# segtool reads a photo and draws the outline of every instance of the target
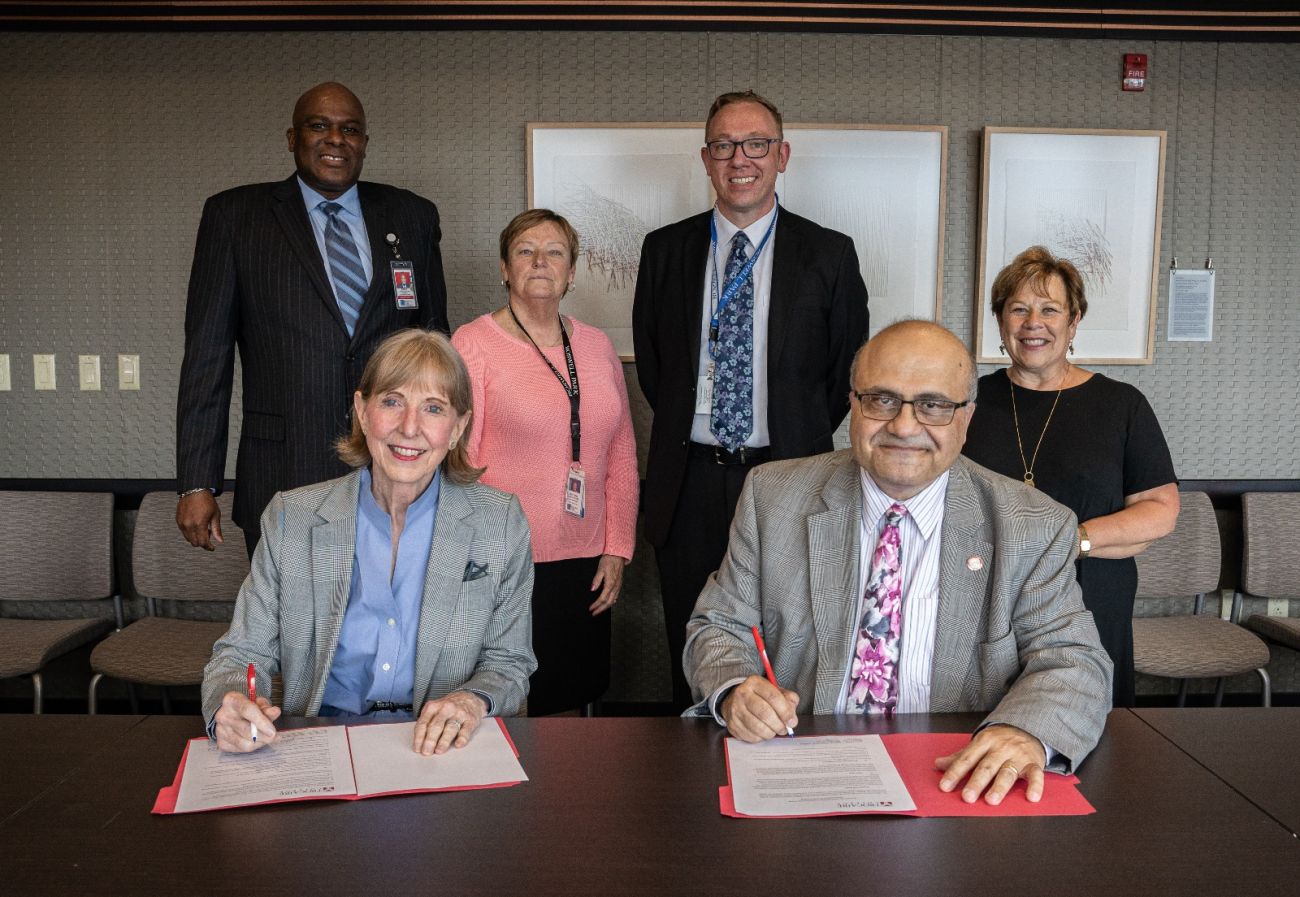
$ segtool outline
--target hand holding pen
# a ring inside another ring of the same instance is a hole
[[[281,715],[281,708],[274,707],[266,697],[258,697],[255,665],[250,662],[247,667],[247,689],[232,690],[226,693],[213,719],[214,724],[213,733],[218,746],[223,751],[245,753],[256,750],[275,741],[276,731],[273,724]]]
[[[731,734],[747,742],[759,742],[782,734],[793,735],[793,729],[797,722],[798,693],[781,688],[775,678],[760,630],[755,625],[752,629],[756,649],[767,676],[751,675],[730,691],[722,703],[720,712]]]

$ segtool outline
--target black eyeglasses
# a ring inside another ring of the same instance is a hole
[[[722,139],[706,142],[706,147],[712,160],[725,161],[734,158],[737,146],[741,147],[745,157],[752,159],[759,159],[767,156],[772,144],[782,142],[782,138],[750,138],[740,141],[734,141]]]
[[[905,400],[898,396],[886,393],[862,392],[852,393],[858,401],[862,413],[866,418],[881,421],[890,421],[898,417],[904,405],[912,405],[915,417],[921,424],[933,426],[944,426],[952,423],[956,410],[971,404],[970,400],[958,403],[940,399],[927,399]]]

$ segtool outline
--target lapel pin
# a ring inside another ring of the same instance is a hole
[[[984,563],[982,558],[978,556],[971,556],[966,559],[966,565],[967,569],[973,572],[976,572],[983,569]]]

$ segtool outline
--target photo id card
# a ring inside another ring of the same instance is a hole
[[[580,518],[585,518],[585,472],[579,467],[571,466],[567,474],[564,507],[565,512]]]
[[[706,370],[697,379],[695,414],[712,414],[712,397],[714,382],[715,363],[711,360],[708,364]]]
[[[396,307],[401,310],[418,308],[418,300],[414,283],[414,273],[412,261],[390,261],[390,266]]]

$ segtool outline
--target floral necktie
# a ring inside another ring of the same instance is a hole
[[[753,430],[753,374],[752,370],[754,299],[752,272],[724,308],[719,321],[719,336],[715,357],[716,367],[710,430],[724,448],[733,452],[743,446]],[[725,281],[731,283],[747,261],[746,250],[750,243],[744,231],[738,231],[733,239],[731,252],[726,265]]]
[[[872,556],[870,575],[864,597],[862,617],[855,638],[848,701],[850,711],[879,714],[895,712],[898,701],[898,667],[901,624],[901,542],[898,523],[908,511],[902,504],[894,503],[885,512],[885,523]]]

